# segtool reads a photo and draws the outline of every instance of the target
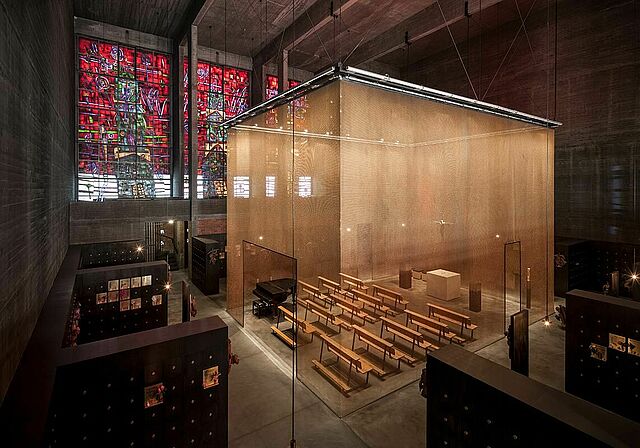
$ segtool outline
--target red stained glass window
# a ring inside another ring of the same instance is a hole
[[[270,99],[278,95],[279,91],[279,78],[274,75],[267,75],[265,81],[265,99]],[[304,117],[308,106],[306,96],[302,96],[293,100],[294,112],[294,116],[297,122],[300,123],[304,121]],[[274,126],[278,125],[277,111],[273,109],[266,114],[265,123],[268,126]],[[301,84],[300,81],[289,79],[289,89],[294,88]],[[291,107],[289,107],[289,115],[291,115]]]
[[[170,196],[170,148],[171,132],[170,119],[169,56],[164,54],[79,36],[77,44],[78,60],[78,131],[77,135],[79,159],[78,174],[79,200],[101,200],[107,198],[148,198]]]
[[[249,102],[250,72],[246,70],[222,66],[204,61],[199,61],[197,69],[198,149],[198,198],[226,197],[226,134],[220,125],[224,120],[235,116],[248,109]],[[184,64],[184,71],[185,105],[188,104],[188,61],[185,57]],[[184,145],[188,148],[188,107],[184,109]],[[184,161],[185,173],[189,172],[188,151],[185,151]]]

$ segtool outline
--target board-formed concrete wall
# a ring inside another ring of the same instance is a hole
[[[7,389],[49,291],[68,248],[69,204],[73,196],[74,180],[74,68],[73,5],[70,0],[40,2],[0,0],[0,122],[0,401],[4,398]]]

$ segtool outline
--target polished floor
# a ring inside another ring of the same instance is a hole
[[[425,447],[426,427],[426,401],[419,393],[417,380],[341,418],[337,417],[322,401],[297,380],[292,391],[291,373],[286,362],[249,329],[242,329],[224,310],[224,284],[218,296],[204,296],[193,285],[191,289],[197,299],[198,318],[219,314],[228,325],[233,351],[240,356],[240,364],[233,367],[229,379],[229,447],[287,447],[291,437],[292,416],[295,424],[295,438],[299,447]],[[554,320],[549,328],[538,322],[533,324],[530,331],[531,354],[530,377],[562,391],[564,382],[564,333]],[[505,366],[509,365],[506,342],[502,339],[479,350],[478,354]],[[169,307],[170,323],[180,323],[180,287],[175,287],[170,297]],[[186,277],[183,272],[173,272],[174,286]],[[295,408],[291,408],[291,396],[295,391]]]

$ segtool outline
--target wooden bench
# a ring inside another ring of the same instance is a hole
[[[368,288],[363,280],[357,278],[347,274],[339,273],[341,283],[345,283],[347,285],[346,290],[350,290],[354,289],[366,292]]]
[[[318,287],[319,289],[326,288],[326,292],[324,291],[322,292],[327,294],[340,292],[341,290],[340,284],[324,277],[320,276],[318,276]]]
[[[357,290],[352,290],[353,296],[354,298],[364,304],[362,305],[368,306],[374,309],[374,313],[377,312],[384,314],[385,318],[392,310],[387,306],[386,306],[381,298],[369,295],[364,292]]]
[[[353,322],[355,316],[363,320],[363,325],[367,322],[374,323],[378,321],[378,316],[373,316],[366,312],[360,304],[359,302],[355,303],[343,295],[339,293],[331,293],[330,296],[336,305],[342,309],[343,311],[342,315],[345,315],[345,312],[351,315],[351,321]]]
[[[330,298],[326,295],[321,292],[319,288],[304,282],[298,280],[298,290],[302,292],[307,294],[308,297],[314,300],[323,302],[324,306],[327,306],[327,304],[332,308],[333,304]]]
[[[358,373],[366,375],[364,384],[368,384],[369,373],[373,370],[373,366],[359,355],[350,349],[341,345],[341,344],[325,335],[320,335],[322,342],[319,360],[312,360],[314,367],[341,390],[345,394],[354,389],[351,385],[351,377],[353,369]],[[346,381],[322,363],[323,352],[326,344],[327,351],[336,355],[338,363],[341,360],[349,364],[349,369]]]
[[[472,340],[474,331],[478,326],[472,323],[470,317],[447,308],[437,305],[431,303],[427,303],[428,313],[428,317],[435,317],[440,320],[445,320],[460,325],[460,334],[464,336],[464,329],[470,330]]]
[[[272,332],[290,347],[293,348],[296,346],[296,342],[279,328],[280,320],[281,315],[292,324],[292,329],[295,331],[296,326],[306,334],[310,334],[312,342],[315,334],[320,335],[325,335],[325,332],[315,326],[310,322],[296,318],[292,312],[283,306],[278,306],[278,319],[275,326],[271,326]]]
[[[323,318],[325,319],[325,325],[328,325],[330,323],[338,328],[339,333],[343,327],[347,330],[351,330],[351,325],[342,319],[338,316],[332,314],[330,310],[312,301],[307,301],[303,299],[298,299],[297,303],[305,309],[305,315],[304,319],[307,320],[308,312],[311,312],[317,315],[319,320]]]
[[[448,330],[448,325],[439,321],[408,309],[405,312],[407,316],[406,323],[407,328],[412,324],[416,325],[416,329],[423,329],[438,336],[439,342],[443,337],[451,342],[456,338],[460,339],[456,334]]]
[[[392,343],[370,332],[364,328],[356,325],[353,326],[354,333],[352,345],[352,349],[355,349],[356,336],[360,342],[366,343],[366,350],[368,351],[371,346],[383,353],[383,357],[380,369],[372,363],[374,373],[376,373],[380,377],[391,372],[385,371],[386,361],[387,356],[392,359],[398,361],[398,366],[396,370],[400,370],[400,359],[405,357],[406,355],[395,348]]]
[[[392,334],[394,342],[396,337],[397,336],[407,341],[412,343],[412,356],[415,352],[415,346],[425,349],[425,356],[428,349],[437,349],[438,347],[425,340],[424,335],[418,331],[414,330],[391,319],[383,317],[381,319],[382,323],[380,337],[382,338],[385,330]]]
[[[403,298],[401,294],[378,285],[372,285],[373,291],[373,296],[378,297],[384,300],[392,301],[394,303],[393,307],[396,311],[401,312],[405,310],[409,302]],[[402,308],[398,307],[402,304]]]

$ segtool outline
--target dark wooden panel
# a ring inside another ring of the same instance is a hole
[[[129,335],[62,350],[46,434],[46,440],[50,446],[68,447],[89,443],[93,446],[182,446],[215,447],[227,446],[227,402],[228,380],[227,327],[218,316],[166,327],[134,335]],[[160,384],[164,387],[163,402],[149,407],[144,388],[153,387],[155,391]],[[204,370],[218,368],[218,384],[206,388],[204,382]]]
[[[565,350],[565,388],[568,392],[632,419],[640,422],[640,345],[640,303],[630,300],[577,290],[567,292],[567,316]],[[617,336],[622,339],[621,345],[616,344]]]
[[[80,315],[79,323],[80,331],[76,343],[81,344],[165,326],[167,325],[168,307],[168,291],[164,288],[168,281],[168,264],[164,261],[155,261],[114,266],[101,267],[81,270],[77,273],[74,298],[74,307],[78,306]],[[141,281],[144,276],[151,276],[151,285],[141,284],[135,287],[131,284],[123,290],[108,291],[109,281],[137,278]],[[98,304],[96,298],[97,293],[108,294],[116,292],[115,301]],[[121,311],[120,304],[133,305],[133,300],[140,301],[140,307],[135,309],[128,307]],[[161,296],[161,303],[153,305],[152,296]],[[120,297],[121,292],[126,292],[128,298],[124,299]]]
[[[450,345],[428,354],[427,369],[427,447],[444,446],[468,447],[489,446],[510,446],[533,447],[550,445],[592,447],[616,446],[620,447],[635,446],[640,425],[585,401],[554,389],[523,376],[454,345]]]

